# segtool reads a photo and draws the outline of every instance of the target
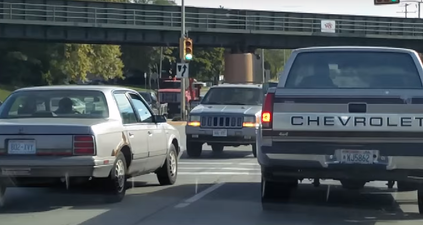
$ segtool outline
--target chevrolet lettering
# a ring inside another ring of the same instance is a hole
[[[314,186],[318,187],[323,180],[335,180],[345,189],[359,190],[369,182],[378,181],[386,181],[388,188],[393,188],[395,183],[398,191],[418,190],[419,213],[423,213],[423,67],[417,52],[407,49],[380,47],[355,47],[315,47],[294,50],[280,75],[278,86],[269,89],[263,102],[261,121],[257,138],[257,156],[262,172],[262,188],[261,193],[263,210],[267,208],[274,198],[290,199],[292,190],[299,187],[297,183],[303,179],[312,179]]]
[[[357,126],[388,127],[423,127],[423,117],[388,117],[376,116],[372,117],[358,116],[292,116],[290,120],[292,126],[345,126],[343,127],[352,126]]]

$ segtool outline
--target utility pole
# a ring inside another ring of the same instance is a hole
[[[186,110],[185,88],[186,90],[185,86],[186,78],[181,78],[180,83],[181,81],[181,105],[180,103],[181,120],[185,120],[186,118],[186,113],[185,108]],[[185,0],[182,0],[181,5],[181,39],[183,39],[184,38],[186,33],[185,28]],[[182,55],[180,58],[180,62],[184,64],[185,60]]]
[[[159,91],[160,87],[160,79],[162,78],[163,62],[163,47],[160,47],[160,56],[159,71],[157,79],[156,78],[157,84],[157,88]]]
[[[264,51],[264,49],[261,49],[261,59],[262,75],[262,83],[266,82],[265,67]]]

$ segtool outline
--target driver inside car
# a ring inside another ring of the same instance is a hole
[[[58,109],[55,112],[55,114],[74,114],[76,113],[74,109],[73,111],[73,103],[71,99],[67,97],[65,97],[61,99],[58,104],[59,105]]]

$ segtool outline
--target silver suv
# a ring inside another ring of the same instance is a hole
[[[189,119],[186,126],[187,152],[189,157],[199,157],[202,152],[202,147],[204,143],[211,145],[213,152],[222,152],[225,146],[232,146],[237,147],[243,145],[252,145],[252,152],[256,157],[256,135],[258,131],[259,124],[263,99],[262,85],[254,84],[221,84],[223,85],[214,86],[209,90],[200,103],[190,112]]]

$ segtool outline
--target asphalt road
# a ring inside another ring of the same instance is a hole
[[[183,157],[179,164],[179,176],[176,185],[163,187],[159,185],[154,175],[141,176],[130,183],[132,188],[128,190],[127,195],[123,202],[115,204],[104,204],[102,196],[92,191],[45,189],[10,189],[7,193],[7,204],[0,212],[0,225],[129,225],[270,225],[341,225],[348,224],[375,225],[396,224],[403,225],[422,224],[423,218],[417,214],[416,192],[396,192],[388,191],[384,182],[374,182],[369,184],[361,192],[347,191],[340,188],[338,182],[323,182],[321,187],[315,189],[308,181],[301,185],[291,203],[283,205],[274,212],[263,212],[260,203],[260,171],[255,158],[252,158],[250,147],[230,148],[220,155],[213,155],[208,146],[202,158],[194,160]],[[177,127],[183,132],[184,127]]]

